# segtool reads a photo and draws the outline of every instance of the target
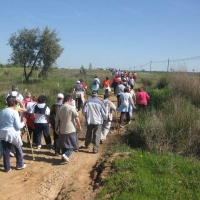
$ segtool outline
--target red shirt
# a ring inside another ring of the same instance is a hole
[[[148,94],[144,91],[140,92],[138,92],[136,98],[137,103],[141,105],[147,105],[147,102],[150,98]]]

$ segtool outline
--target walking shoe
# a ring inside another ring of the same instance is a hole
[[[67,162],[69,162],[69,158],[64,154],[62,154],[62,159]]]
[[[124,126],[122,125],[119,126],[122,128],[124,128]]]
[[[40,149],[41,149],[41,145],[39,145],[35,148]]]
[[[93,150],[94,155],[95,154],[98,153],[98,150]]]
[[[130,124],[131,124],[131,120],[127,123]]]
[[[7,171],[6,172],[6,173],[10,172],[12,169],[11,168]]]
[[[14,153],[10,152],[10,157],[14,157],[15,156]]]
[[[25,163],[22,167],[18,167],[15,169],[20,170],[26,168],[26,164]]]

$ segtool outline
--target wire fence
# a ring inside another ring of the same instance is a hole
[[[170,59],[158,61],[150,61],[147,63],[140,65],[132,67],[130,67],[131,70],[138,71],[159,71],[174,71],[178,69],[178,70],[187,71],[187,67],[190,66],[190,69],[192,65],[193,67],[191,71],[196,72],[200,70],[200,66],[199,68],[200,62],[200,56],[195,56],[197,57],[193,57],[181,59]]]

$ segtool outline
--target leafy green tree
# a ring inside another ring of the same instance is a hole
[[[51,30],[47,27],[46,26],[42,32],[39,28],[31,29],[30,30],[25,28],[21,30],[20,30],[16,33],[12,34],[10,38],[9,37],[8,45],[10,45],[12,49],[12,53],[10,59],[10,61],[12,61],[23,66],[24,72],[25,81],[28,82],[29,79],[32,74],[33,70],[39,69],[40,70],[39,75],[41,77],[47,77],[48,72],[51,70],[57,59],[60,56],[64,49],[60,46],[59,41],[60,43],[60,38],[57,37],[57,34],[55,30]]]

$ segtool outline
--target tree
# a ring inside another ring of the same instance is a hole
[[[28,82],[29,79],[32,74],[33,70],[40,68],[39,76],[42,77],[47,77],[47,75],[49,71],[53,66],[56,62],[57,58],[60,56],[64,49],[60,46],[59,41],[60,43],[60,38],[57,37],[57,34],[55,30],[51,30],[47,27],[46,26],[42,32],[39,28],[29,30],[25,28],[21,30],[20,30],[16,33],[12,34],[10,38],[9,37],[8,45],[10,45],[12,49],[12,53],[10,59],[10,61],[12,61],[23,66],[24,72],[25,81]]]

